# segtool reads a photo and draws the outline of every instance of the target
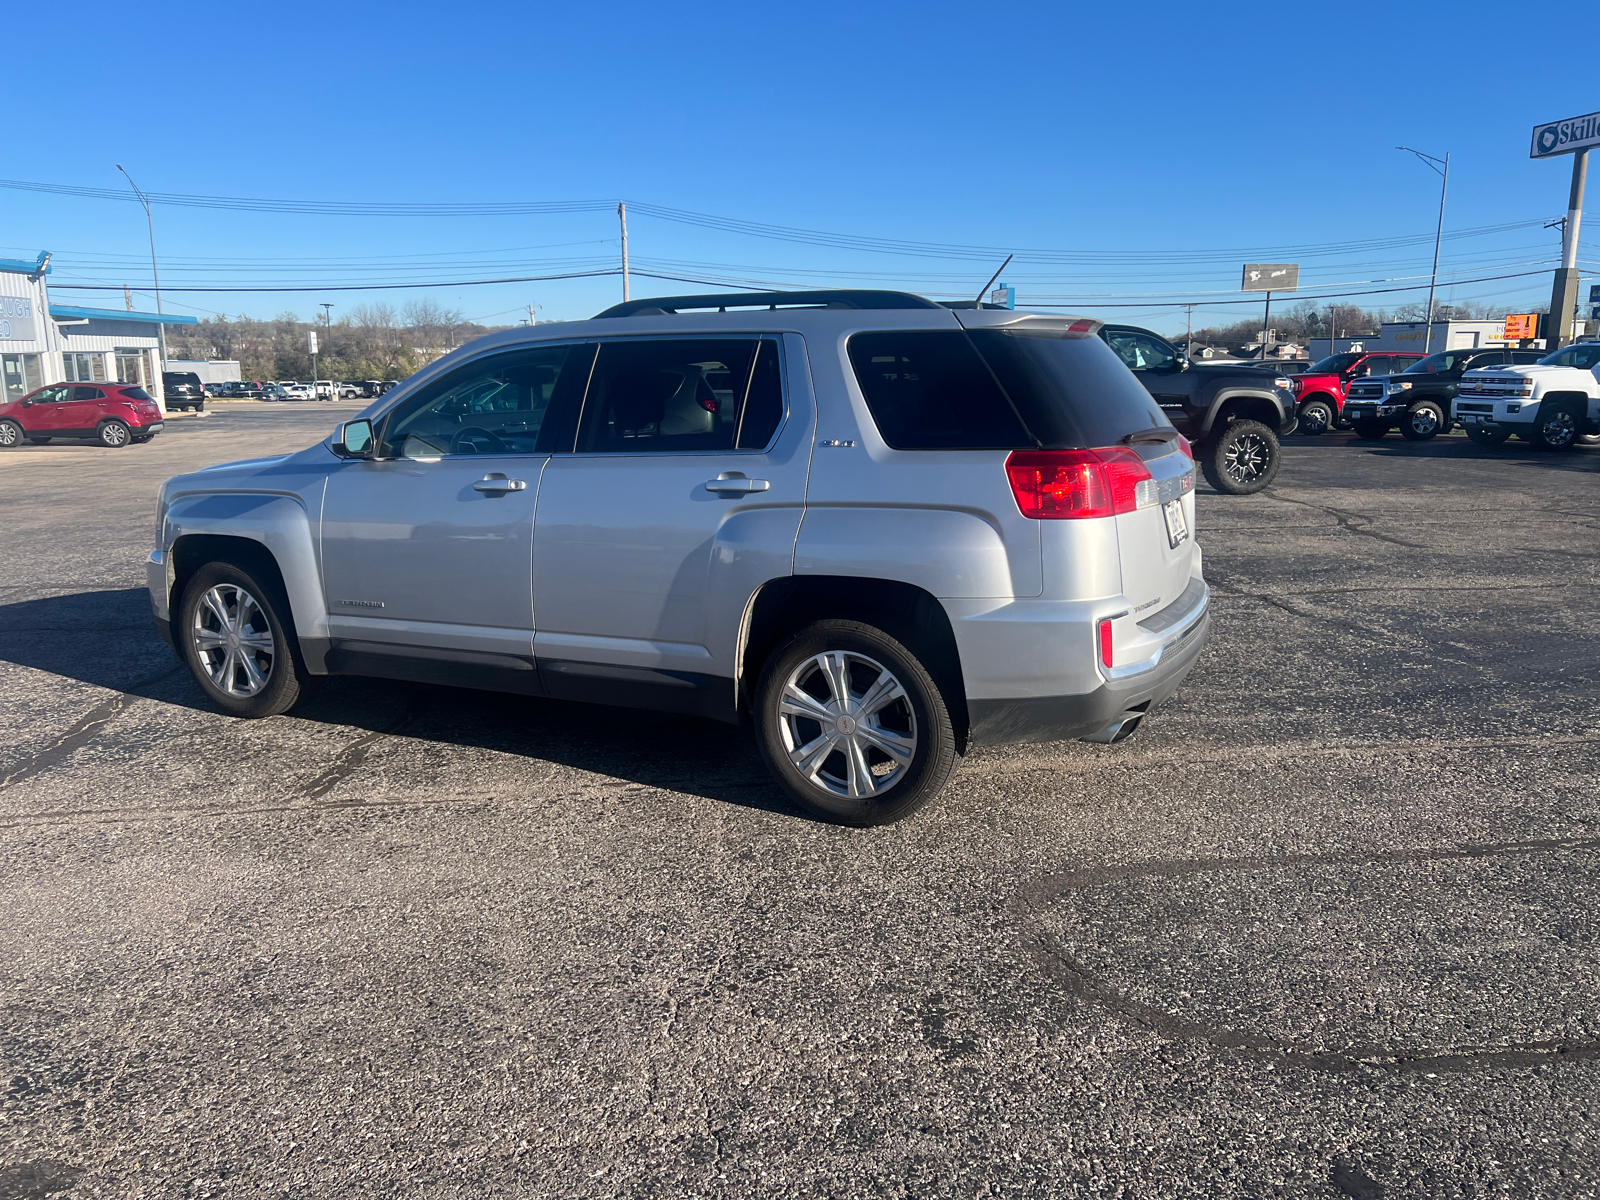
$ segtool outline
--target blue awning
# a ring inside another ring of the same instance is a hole
[[[198,318],[190,316],[88,308],[52,304],[49,311],[52,318],[63,320],[77,320],[82,319],[133,322],[168,325],[198,325]]]

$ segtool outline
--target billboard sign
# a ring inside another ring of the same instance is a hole
[[[0,341],[37,341],[33,303],[31,299],[0,295]]]
[[[1504,340],[1509,342],[1537,338],[1538,313],[1506,315],[1504,323]]]
[[[1298,287],[1298,264],[1244,264],[1241,288],[1246,291],[1295,291]]]
[[[1600,146],[1600,112],[1538,125],[1533,130],[1530,157],[1536,159],[1552,157],[1593,147]]]

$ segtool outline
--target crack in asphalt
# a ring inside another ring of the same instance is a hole
[[[1340,1050],[1307,1050],[1270,1037],[1250,1036],[1224,1026],[1185,1018],[1129,997],[1074,958],[1043,924],[1044,913],[1070,892],[1101,884],[1146,878],[1312,866],[1346,866],[1473,859],[1558,852],[1600,852],[1600,838],[1556,838],[1381,852],[1288,855],[1277,858],[1211,858],[1096,866],[1045,876],[1016,895],[1011,906],[1020,923],[1024,950],[1045,973],[1064,984],[1068,992],[1138,1028],[1171,1040],[1198,1041],[1252,1058],[1335,1072],[1380,1071],[1453,1073],[1549,1064],[1554,1061],[1600,1060],[1600,1043],[1545,1041],[1431,1048],[1398,1048],[1354,1043]]]
[[[119,692],[94,707],[57,738],[39,751],[12,764],[0,776],[0,787],[8,786],[35,776],[65,761],[77,750],[92,743],[103,728],[139,697],[133,691],[151,686],[187,669],[181,664],[129,684],[129,690]]]
[[[1360,521],[1369,523],[1375,519],[1352,513],[1279,494],[1271,497],[1280,502],[1298,505],[1333,517],[1339,528],[1356,535],[1370,537],[1379,541],[1409,549],[1426,550],[1436,549],[1433,545],[1412,543],[1384,534],[1379,533],[1365,526],[1357,526],[1353,522]]]

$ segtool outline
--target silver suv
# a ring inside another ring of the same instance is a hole
[[[148,577],[157,624],[218,708],[246,718],[289,711],[321,675],[369,675],[751,721],[777,783],[813,813],[851,825],[885,824],[917,810],[939,790],[968,745],[1073,738],[1120,741],[1187,676],[1209,633],[1208,593],[1194,536],[1194,467],[1188,444],[1088,320],[944,306],[904,293],[847,291],[653,299],[622,304],[591,320],[492,333],[433,364],[306,451],[179,475],[164,484]]]

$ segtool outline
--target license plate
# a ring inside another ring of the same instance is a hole
[[[1189,533],[1181,499],[1164,503],[1163,510],[1170,547],[1175,548],[1188,538]]]

